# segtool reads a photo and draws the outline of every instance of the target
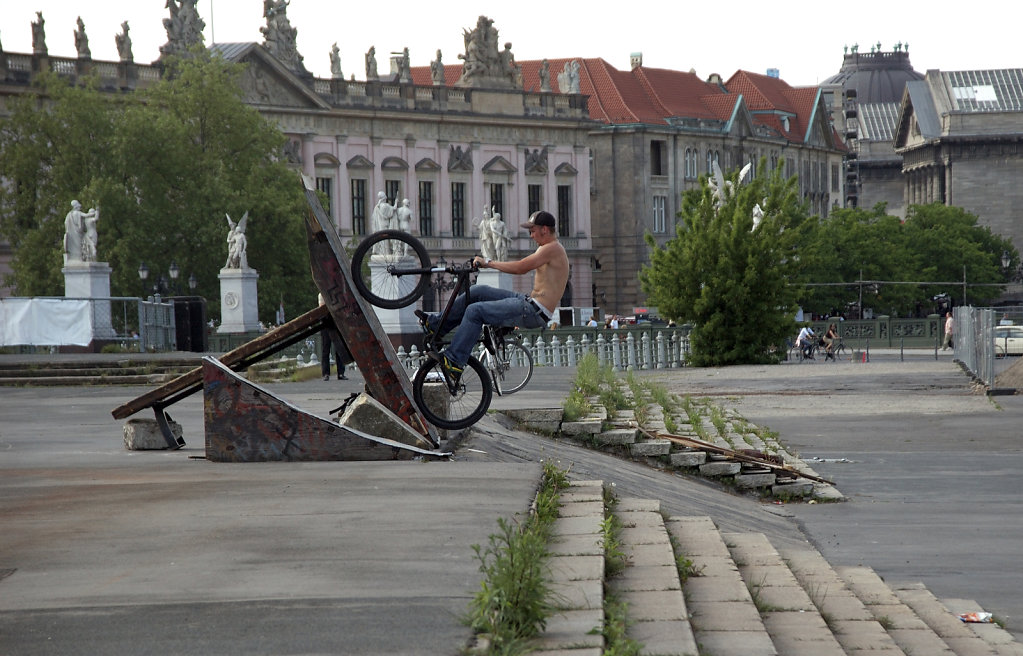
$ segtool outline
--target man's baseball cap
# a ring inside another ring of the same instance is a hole
[[[554,216],[549,212],[541,210],[533,213],[530,217],[527,222],[521,224],[522,228],[527,229],[538,226],[546,226],[553,229],[556,225]]]

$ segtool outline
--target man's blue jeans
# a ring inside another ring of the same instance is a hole
[[[436,329],[439,335],[445,334],[454,328],[458,328],[446,351],[448,358],[460,366],[466,363],[474,345],[480,338],[483,325],[529,328],[539,328],[546,324],[546,320],[528,300],[528,295],[482,285],[473,285],[469,291],[470,303],[466,304],[466,294],[462,294],[457,297],[444,325]],[[435,328],[441,314],[435,313],[429,315],[429,325]]]

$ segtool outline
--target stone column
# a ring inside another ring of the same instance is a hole
[[[221,324],[218,329],[217,333],[243,333],[261,330],[258,319],[258,299],[257,286],[258,274],[256,270],[249,268],[243,269],[223,268],[219,275],[221,290]]]

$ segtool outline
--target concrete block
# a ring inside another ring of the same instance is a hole
[[[807,479],[799,478],[797,479],[778,479],[772,487],[772,495],[777,497],[788,498],[796,498],[810,496],[814,488],[814,482]]]
[[[588,420],[568,422],[562,422],[560,430],[566,436],[592,435],[600,432],[602,428],[602,422],[598,420]]]
[[[773,473],[754,473],[752,474],[738,474],[734,476],[734,481],[737,487],[741,489],[760,488],[774,486],[777,476]]]
[[[123,428],[124,445],[127,450],[161,450],[170,448],[155,419],[136,418],[127,420]],[[183,434],[180,424],[168,418],[168,423],[176,440],[180,440]]]
[[[674,452],[670,454],[670,462],[673,467],[695,467],[703,464],[707,461],[707,456],[706,452],[698,450],[687,450]]]
[[[664,456],[669,454],[672,443],[668,440],[654,439],[656,440],[647,440],[640,442],[635,442],[630,445],[630,453],[634,456]]]
[[[427,449],[433,448],[426,439],[378,401],[365,394],[361,394],[349,406],[339,420],[339,425],[379,437],[383,437],[400,443]]]
[[[699,467],[700,475],[711,477],[731,475],[738,474],[741,468],[741,464],[737,462],[718,461],[714,462],[707,462]]]
[[[621,445],[632,444],[636,442],[638,430],[634,429],[613,429],[598,434],[594,437],[596,442],[603,445]]]

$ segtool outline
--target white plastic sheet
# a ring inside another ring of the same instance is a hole
[[[93,336],[92,304],[89,300],[69,299],[3,298],[0,302],[0,346],[32,345],[36,346],[57,345],[76,345],[85,346],[91,343]]]

